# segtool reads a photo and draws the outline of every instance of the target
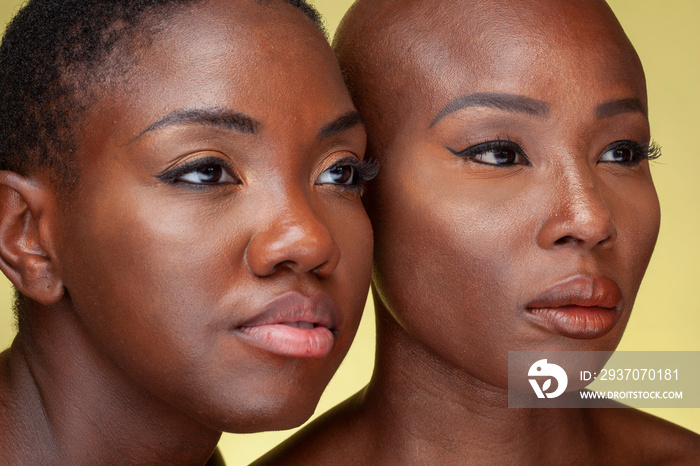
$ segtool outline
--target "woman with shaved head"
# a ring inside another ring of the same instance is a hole
[[[700,456],[700,436],[634,409],[508,409],[508,351],[613,351],[621,339],[658,234],[660,212],[648,161],[660,155],[650,136],[645,78],[639,58],[609,7],[601,0],[516,0],[358,0],[346,16],[333,42],[353,97],[368,126],[368,151],[382,162],[382,172],[365,199],[375,231],[373,287],[377,317],[377,353],[375,370],[369,385],[261,460],[265,464],[696,464]]]

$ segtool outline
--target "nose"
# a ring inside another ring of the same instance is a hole
[[[269,220],[253,235],[248,244],[245,253],[246,262],[249,269],[254,275],[261,277],[271,276],[280,270],[287,269],[299,273],[312,273],[321,279],[330,276],[337,267],[340,259],[340,250],[331,232],[322,219],[318,217],[306,200],[295,199],[296,202],[287,202],[282,208],[278,208],[269,215]]]
[[[613,217],[602,192],[603,187],[596,182],[594,173],[589,168],[583,168],[566,176],[560,177],[547,187],[549,201],[546,206],[547,211],[545,220],[541,226],[537,236],[538,245],[545,249],[551,249],[567,246],[574,246],[586,249],[601,248],[610,248],[616,242],[617,232]]]

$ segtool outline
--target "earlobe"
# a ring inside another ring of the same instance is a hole
[[[56,303],[63,297],[64,291],[63,283],[57,275],[51,248],[51,239],[52,227],[51,216],[55,214],[54,196],[49,185],[13,172],[0,171],[0,269],[22,294],[44,305],[51,305]]]

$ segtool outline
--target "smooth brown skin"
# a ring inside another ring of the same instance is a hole
[[[83,125],[78,149],[79,184],[62,200],[45,174],[0,173],[0,266],[17,288],[32,299],[27,318],[11,348],[0,356],[0,464],[204,464],[224,431],[248,432],[298,426],[312,414],[321,393],[347,351],[359,322],[371,273],[371,228],[356,188],[317,182],[321,174],[345,157],[363,158],[366,141],[364,126],[358,119],[320,135],[321,130],[354,110],[334,56],[324,37],[299,10],[282,1],[269,2],[212,0],[178,12],[143,51],[124,79],[102,92]],[[338,335],[330,355],[324,358],[284,358],[258,348],[234,329],[274,298],[293,289],[307,295],[324,290],[339,307]],[[216,157],[229,163],[241,183],[200,186],[162,181],[157,174],[201,157]],[[224,125],[183,122],[142,131],[171,112],[197,109],[240,112],[258,121],[258,131],[252,135]]]
[[[375,233],[373,290],[377,315],[377,360],[370,384],[262,459],[263,464],[696,464],[700,454],[700,436],[633,409],[507,409],[507,351],[512,350],[614,350],[621,337],[658,234],[660,214],[647,160],[633,165],[606,162],[602,157],[611,143],[621,140],[649,141],[645,79],[639,60],[609,8],[603,2],[545,0],[404,1],[358,1],[345,18],[334,43],[354,98],[368,126],[368,152],[380,160],[383,170],[366,198]],[[525,318],[525,304],[560,280],[577,274],[604,276],[616,281],[622,292],[624,313],[611,332],[596,339],[573,339],[539,328]],[[476,93],[502,93],[536,99],[548,106],[544,116],[489,106],[470,106],[435,120],[445,106],[460,96]],[[457,157],[446,148],[460,151],[477,144],[497,139],[517,142],[530,163],[497,167]],[[634,98],[639,107],[618,105],[612,114],[597,115],[601,103]]]

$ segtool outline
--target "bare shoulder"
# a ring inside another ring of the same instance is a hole
[[[330,410],[256,461],[252,465],[295,465],[324,464],[345,465],[368,464],[374,436],[371,429],[366,426],[361,414],[362,392],[360,392]]]
[[[601,445],[600,451],[608,458],[610,463],[623,464],[632,460],[635,464],[674,465],[695,465],[700,464],[700,435],[677,425],[647,413],[631,408],[590,410],[590,417],[599,436],[597,443]]]

